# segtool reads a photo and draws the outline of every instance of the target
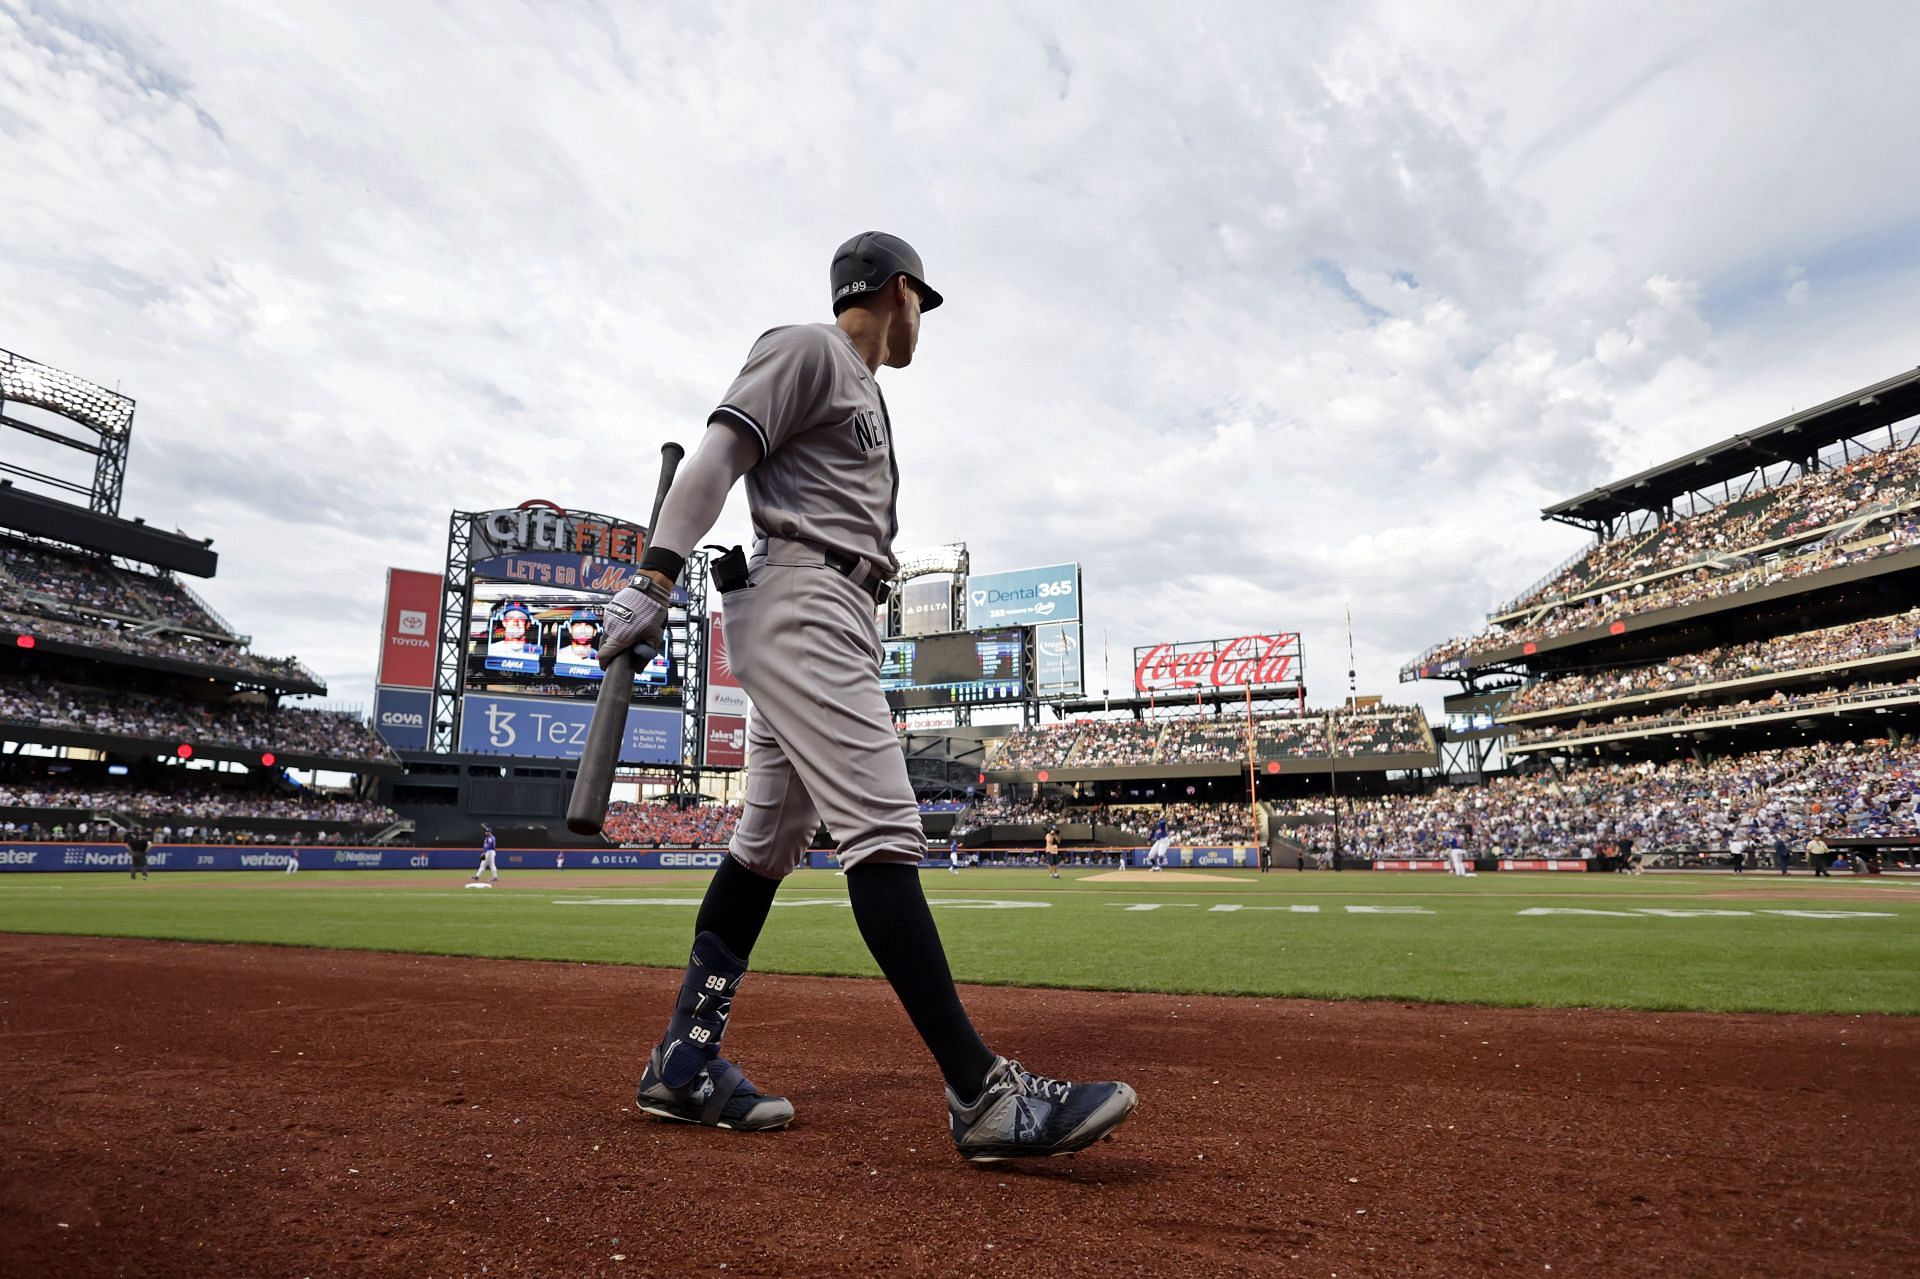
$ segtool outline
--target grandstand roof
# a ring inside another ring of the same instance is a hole
[[[201,577],[214,577],[219,557],[206,540],[148,527],[142,520],[128,520],[22,490],[8,481],[0,480],[0,528],[10,530]]]
[[[1665,508],[1674,498],[1744,476],[1759,466],[1785,461],[1804,461],[1826,446],[1920,414],[1920,369],[1915,369],[1740,434],[1543,509],[1541,517],[1588,527],[1635,511]]]

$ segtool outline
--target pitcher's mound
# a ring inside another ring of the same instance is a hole
[[[1084,877],[1083,882],[1122,882],[1126,883],[1167,882],[1197,882],[1246,881],[1248,876],[1175,870],[1156,872],[1144,870],[1118,870]]]

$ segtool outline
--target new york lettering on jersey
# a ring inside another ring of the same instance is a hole
[[[891,577],[898,568],[891,549],[897,529],[898,468],[891,445],[891,423],[879,387],[846,334],[834,324],[807,324],[773,329],[762,335],[711,421],[729,421],[747,426],[759,441],[764,456],[745,478],[755,535],[796,538],[870,563],[880,576]]]

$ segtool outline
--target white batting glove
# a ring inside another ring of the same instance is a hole
[[[605,609],[605,630],[597,659],[603,670],[622,652],[636,649],[636,661],[649,660],[660,652],[664,642],[664,624],[670,600],[670,590],[648,576],[640,575],[609,602]],[[639,656],[640,649],[648,650],[645,659]]]

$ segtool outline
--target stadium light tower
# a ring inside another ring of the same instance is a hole
[[[91,488],[12,463],[0,462],[0,469],[50,488],[88,497],[90,511],[115,516],[119,510],[135,404],[132,399],[73,375],[5,350],[0,350],[0,425],[95,457],[94,473]],[[64,423],[44,425],[9,416],[5,410],[14,403],[64,418]],[[68,423],[92,434],[92,439],[76,436],[63,429]]]

